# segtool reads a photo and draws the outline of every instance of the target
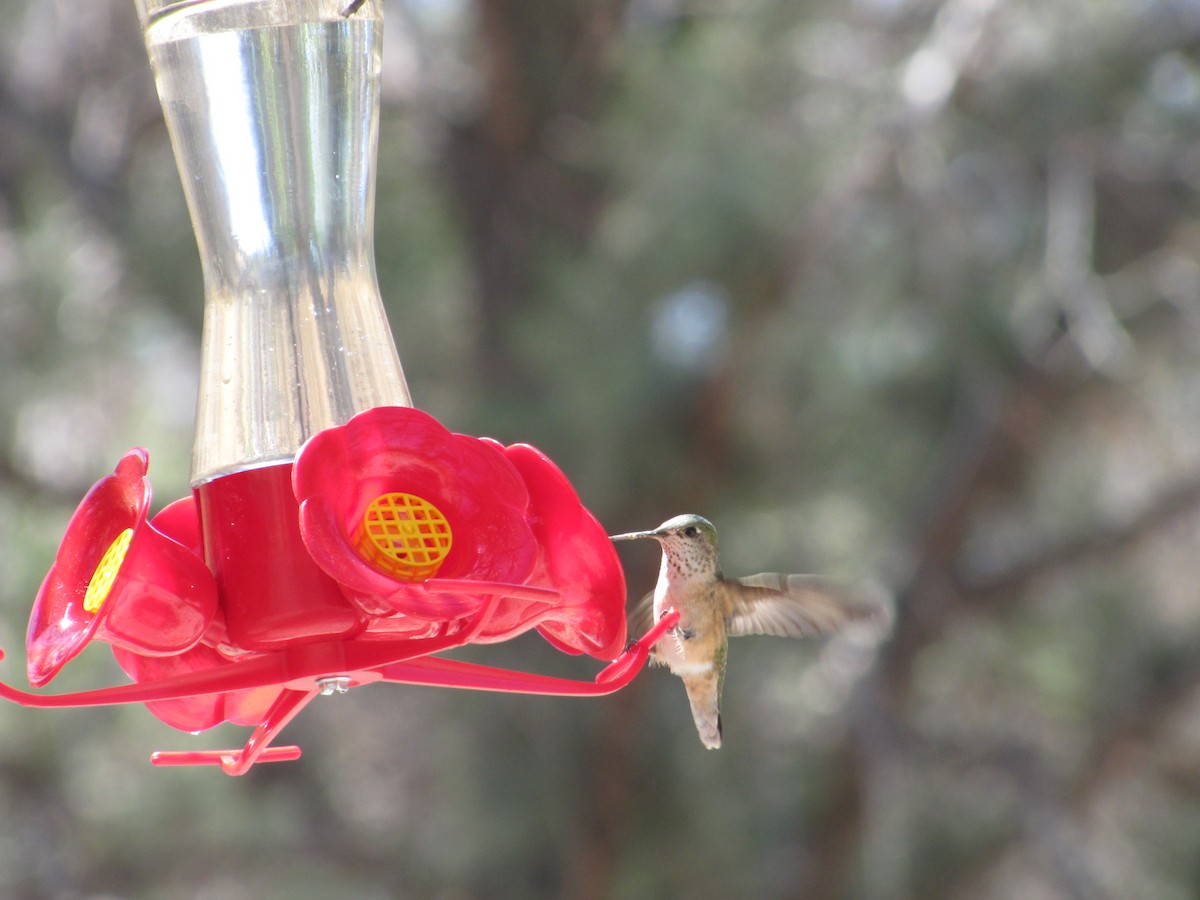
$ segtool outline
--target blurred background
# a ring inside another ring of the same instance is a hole
[[[882,582],[897,599],[894,633],[881,644],[743,638],[733,646],[725,694],[725,748],[709,753],[698,742],[679,681],[655,669],[612,698],[568,701],[381,686],[314,703],[285,733],[305,757],[232,780],[212,770],[152,770],[150,750],[240,745],[244,729],[187,737],[136,708],[41,712],[0,705],[0,895],[17,898],[497,897],[1188,898],[1200,895],[1200,107],[1200,4],[1191,0],[630,0],[387,0],[376,252],[382,291],[415,401],[455,430],[536,444],[557,461],[610,532],[647,528],[686,510],[717,522],[727,572],[810,571]],[[29,608],[75,504],[132,444],[150,448],[157,507],[187,492],[202,302],[199,260],[131,0],[0,0],[0,648],[0,679],[24,686],[23,636]],[[590,679],[596,661],[560,656],[533,634],[477,653],[491,663]],[[123,679],[105,648],[95,645],[63,671],[57,689],[96,687]],[[657,548],[621,547],[633,596],[652,586]]]

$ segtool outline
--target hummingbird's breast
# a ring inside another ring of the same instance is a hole
[[[671,577],[674,572],[665,572],[655,591],[654,610],[656,621],[668,608],[675,608],[681,615],[676,627],[660,639],[655,648],[655,656],[678,676],[700,675],[713,670],[714,661],[725,632],[716,596],[717,582],[704,579]],[[664,569],[669,564],[664,558]]]

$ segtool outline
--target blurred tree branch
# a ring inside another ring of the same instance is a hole
[[[1112,559],[1115,554],[1125,551],[1200,509],[1200,480],[1189,480],[1168,488],[1129,521],[1120,524],[1102,525],[1089,533],[1055,543],[1045,548],[1035,556],[1014,564],[1006,570],[989,576],[956,576],[956,593],[968,604],[995,605],[1013,601],[1042,579],[1073,567],[1088,565]]]

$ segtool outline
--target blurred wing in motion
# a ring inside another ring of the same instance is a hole
[[[638,640],[648,632],[653,625],[653,608],[654,590],[646,594],[630,608],[627,614],[627,633],[629,641]]]
[[[880,605],[868,601],[861,593],[817,576],[764,573],[722,582],[724,606],[729,636],[759,634],[786,637],[802,637],[832,633],[851,621],[858,621],[883,615]]]

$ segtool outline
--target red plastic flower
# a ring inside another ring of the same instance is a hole
[[[340,584],[348,597],[376,618],[368,624],[366,637],[432,635],[431,629],[463,629],[465,620],[491,598],[494,606],[469,639],[477,642],[502,641],[535,626],[560,650],[614,659],[625,642],[624,576],[607,534],[584,507],[563,473],[537,449],[520,443],[506,448],[494,441],[451,433],[428,415],[412,408],[375,408],[312,438],[299,453],[293,473],[304,542],[319,566]]]
[[[558,467],[541,452],[528,444],[505,446],[484,438],[503,453],[518,471],[531,497],[527,517],[538,546],[539,558],[525,584],[535,590],[501,599],[485,625],[471,638],[476,644],[503,641],[534,627],[557,649],[573,654],[586,653],[604,659],[614,659],[626,645],[625,584],[620,562],[606,531],[582,505],[572,485]],[[433,635],[431,623],[400,616],[370,621],[367,636],[406,634],[414,638]]]
[[[148,656],[176,655],[196,645],[212,621],[217,607],[216,583],[199,557],[146,522],[151,493],[147,477],[148,454],[137,447],[122,458],[113,473],[95,484],[74,513],[53,564],[35,600],[27,634],[28,678],[36,686],[44,685],[93,638]]]
[[[482,607],[490,594],[472,592],[468,583],[459,590],[429,590],[429,580],[521,585],[537,561],[538,548],[527,517],[529,494],[517,471],[493,443],[450,432],[427,414],[411,408],[383,407],[362,412],[344,425],[317,433],[300,451],[293,470],[293,485],[300,508],[301,537],[316,563],[336,581],[351,600],[373,616],[401,614],[427,620],[449,620],[471,615]]]

